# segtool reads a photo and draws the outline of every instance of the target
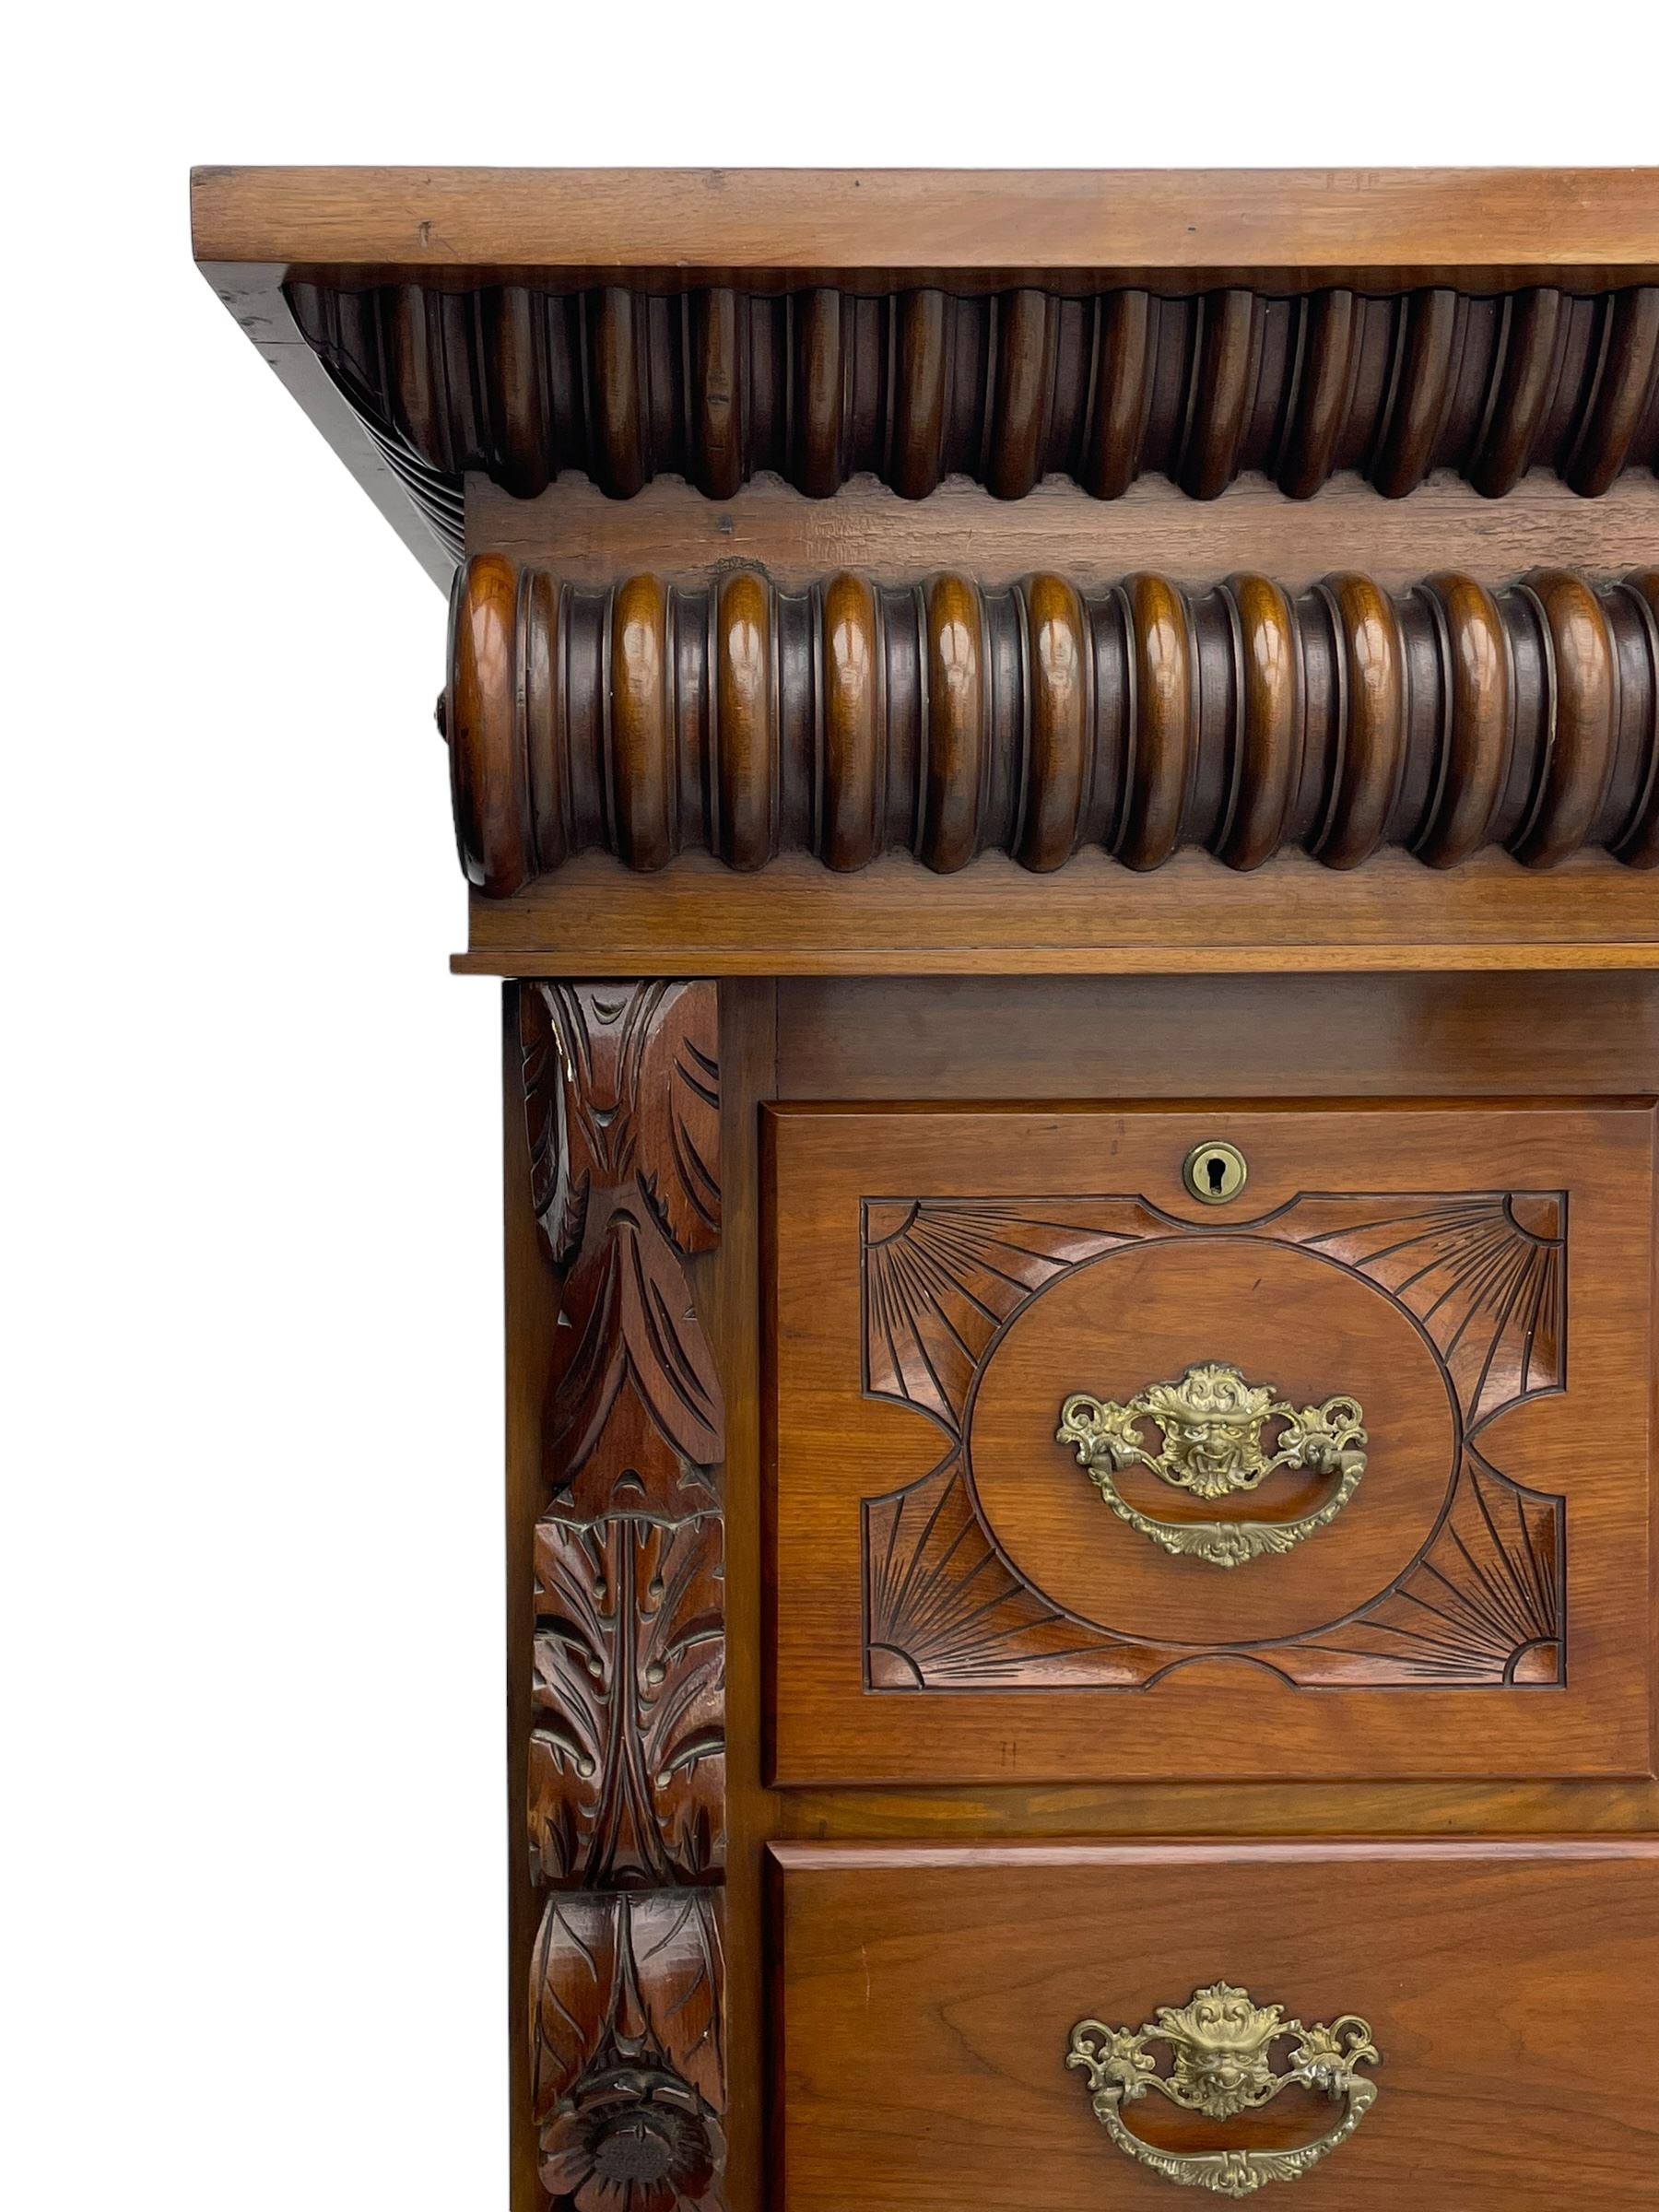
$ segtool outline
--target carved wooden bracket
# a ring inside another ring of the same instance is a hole
[[[534,1877],[550,1889],[534,1968],[531,2032],[543,2183],[560,2206],[636,2201],[674,2212],[715,2205],[723,2157],[721,1880],[724,1865],[724,1618],[723,1524],[716,1470],[724,1450],[719,1375],[693,1305],[684,1261],[717,1242],[720,1219],[716,992],[709,982],[522,986],[521,1035],[534,1206],[564,1288],[546,1424],[548,1506],[535,1527],[536,1623],[527,1815]]]
[[[599,848],[642,872],[695,850],[752,870],[793,848],[847,872],[898,849],[947,874],[992,849],[1043,872],[1094,846],[1143,871],[1196,845],[1245,870],[1292,846],[1339,870],[1394,845],[1440,868],[1495,846],[1540,869],[1592,847],[1641,868],[1659,863],[1659,570],[1605,584],[1558,569],[1492,592],[1465,575],[1437,575],[1397,595],[1358,575],[1339,575],[1295,595],[1254,574],[1197,591],[1147,573],[1088,594],[1052,574],[1001,591],[950,573],[905,589],[879,587],[849,573],[794,593],[747,569],[693,589],[639,575],[608,590],[579,588],[485,554],[457,578],[446,712],[459,841],[468,876],[488,895],[504,896],[581,852]]]

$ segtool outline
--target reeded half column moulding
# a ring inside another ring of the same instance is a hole
[[[1346,2212],[1394,2212],[1404,2194],[1528,2212],[1621,2204],[1659,2158],[1659,2100],[1642,2039],[1614,2032],[1659,1983],[1659,1664],[1653,1630],[1655,1103],[1659,1076],[1659,171],[1073,172],[217,170],[192,179],[195,254],[221,299],[435,582],[432,664],[469,928],[456,970],[502,978],[507,1327],[507,1598],[512,2212],[1041,2212],[1106,2200],[1153,2212],[1175,2185],[1238,2198],[1294,2178]]]

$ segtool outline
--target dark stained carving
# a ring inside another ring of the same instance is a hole
[[[1380,1597],[1339,1625],[1244,1647],[1185,1645],[1124,1637],[1066,1614],[1025,1582],[982,1525],[963,1466],[961,1420],[969,1389],[998,1328],[1057,1276],[1117,1243],[1192,1234],[1132,1195],[1050,1201],[866,1201],[864,1271],[865,1348],[870,1388],[924,1411],[949,1433],[955,1448],[934,1473],[893,1494],[863,1501],[867,1683],[873,1690],[1144,1686],[1187,1661],[1235,1647],[1297,1687],[1390,1687],[1438,1682],[1467,1687],[1552,1687],[1565,1678],[1565,1500],[1515,1484],[1465,1444],[1448,1471],[1449,1506],[1423,1550]],[[1414,1314],[1435,1347],[1469,1435],[1517,1401],[1564,1384],[1566,1197],[1542,1193],[1300,1197],[1248,1232],[1319,1251],[1370,1280]]]
[[[1177,298],[1122,288],[1067,297],[1031,288],[962,296],[927,288],[853,293],[826,286],[770,296],[717,286],[663,295],[616,286],[589,288],[293,283],[288,293],[297,323],[394,467],[453,493],[471,469],[525,497],[572,469],[624,499],[658,475],[678,475],[718,500],[765,470],[821,499],[863,471],[919,500],[952,475],[968,475],[1008,500],[1061,473],[1104,500],[1157,472],[1198,500],[1217,497],[1243,472],[1264,472],[1293,498],[1309,498],[1339,471],[1358,471],[1390,498],[1410,494],[1433,470],[1456,469],[1487,496],[1501,496],[1533,468],[1549,468],[1585,496],[1659,457],[1659,287],[1572,294],[1549,286],[1484,296],[1441,287],[1371,294],[1337,287],[1282,297],[1240,286]]]
[[[718,2212],[724,2150],[724,1977],[718,1893],[692,1890],[615,1894],[569,1893],[548,1900],[535,1948],[533,1986],[534,2102],[541,2179],[558,2212]]]
[[[547,1882],[603,1888],[697,1882],[717,1876],[724,1862],[724,1606],[723,1526],[718,1514],[671,1524],[618,1516],[584,1525],[545,1516],[537,1529],[535,1676],[529,1767],[531,1838],[535,1865]]]
[[[548,1505],[535,1527],[535,1637],[527,1816],[534,1877],[552,1888],[537,1947],[532,2026],[535,2091],[543,2183],[560,2212],[715,2212],[723,2158],[722,1983],[718,1888],[725,1866],[724,1534],[716,1469],[724,1453],[724,1407],[715,1363],[694,1307],[684,1263],[715,1244],[720,1228],[717,1001],[712,983],[522,984],[521,1034],[533,1202],[548,1254],[564,1277],[545,1429]]]
[[[608,590],[573,585],[482,554],[457,578],[445,718],[463,865],[487,896],[506,896],[582,852],[605,850],[639,873],[700,851],[745,871],[801,851],[844,873],[896,851],[947,874],[994,850],[1041,874],[1092,848],[1144,872],[1194,846],[1243,871],[1288,848],[1345,871],[1392,847],[1441,869],[1496,847],[1539,869],[1594,849],[1638,868],[1659,865],[1659,570],[1606,582],[1549,570],[1493,591],[1465,575],[1437,574],[1397,594],[1359,575],[1339,574],[1292,595],[1266,577],[1244,573],[1200,589],[1146,573],[1088,594],[1050,574],[996,590],[948,573],[899,588],[842,574],[794,592],[748,569],[703,588],[638,575]]]
[[[711,1248],[718,1238],[718,1090],[713,988],[708,984],[653,982],[638,985],[525,984],[520,999],[534,1202],[551,1258],[567,1268],[547,1445],[548,1479],[559,1509],[580,1518],[617,1510],[671,1517],[705,1507],[714,1496],[705,1472],[722,1458],[723,1405],[712,1356],[695,1315],[681,1258]]]

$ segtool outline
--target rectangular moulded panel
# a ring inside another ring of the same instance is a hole
[[[1651,1405],[1654,1118],[1650,1101],[1579,1103],[1003,1110],[780,1108],[767,1116],[773,1635],[770,1759],[778,1784],[1027,1783],[1069,1780],[1645,1776],[1652,1771]],[[1211,1140],[1237,1147],[1249,1179],[1225,1204],[1203,1204],[1182,1181],[1187,1156]]]
[[[1393,2212],[1406,2198],[1442,2212],[1547,2212],[1651,2203],[1659,2108],[1642,2022],[1659,1971],[1659,1841],[1087,1845],[968,1849],[775,1846],[771,1859],[776,1972],[773,2096],[780,2101],[776,2212],[957,2212],[967,2204],[1009,2212],[1094,2206],[1153,2212],[1175,2204],[1172,2182],[1232,2198],[1308,2173],[1307,2203],[1351,2212]]]

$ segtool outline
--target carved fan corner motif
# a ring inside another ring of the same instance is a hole
[[[1129,1194],[1058,1202],[884,1200],[865,1205],[864,1300],[866,1388],[909,1404],[947,1428],[958,1450],[927,1477],[863,1506],[867,1688],[874,1690],[1145,1686],[1193,1652],[1129,1640],[1067,1616],[1024,1581],[982,1522],[963,1465],[961,1419],[971,1386],[1002,1326],[1061,1275],[1120,1243],[1194,1233]],[[1249,1231],[1323,1254],[1371,1283],[1413,1317],[1438,1358],[1467,1440],[1512,1405],[1565,1386],[1567,1201],[1561,1191],[1461,1194],[1301,1195]],[[1556,1688],[1566,1677],[1565,1500],[1514,1483],[1465,1441],[1451,1469],[1448,1508],[1421,1552],[1387,1590],[1341,1626],[1283,1639],[1272,1647],[1271,1666],[1298,1687]]]

